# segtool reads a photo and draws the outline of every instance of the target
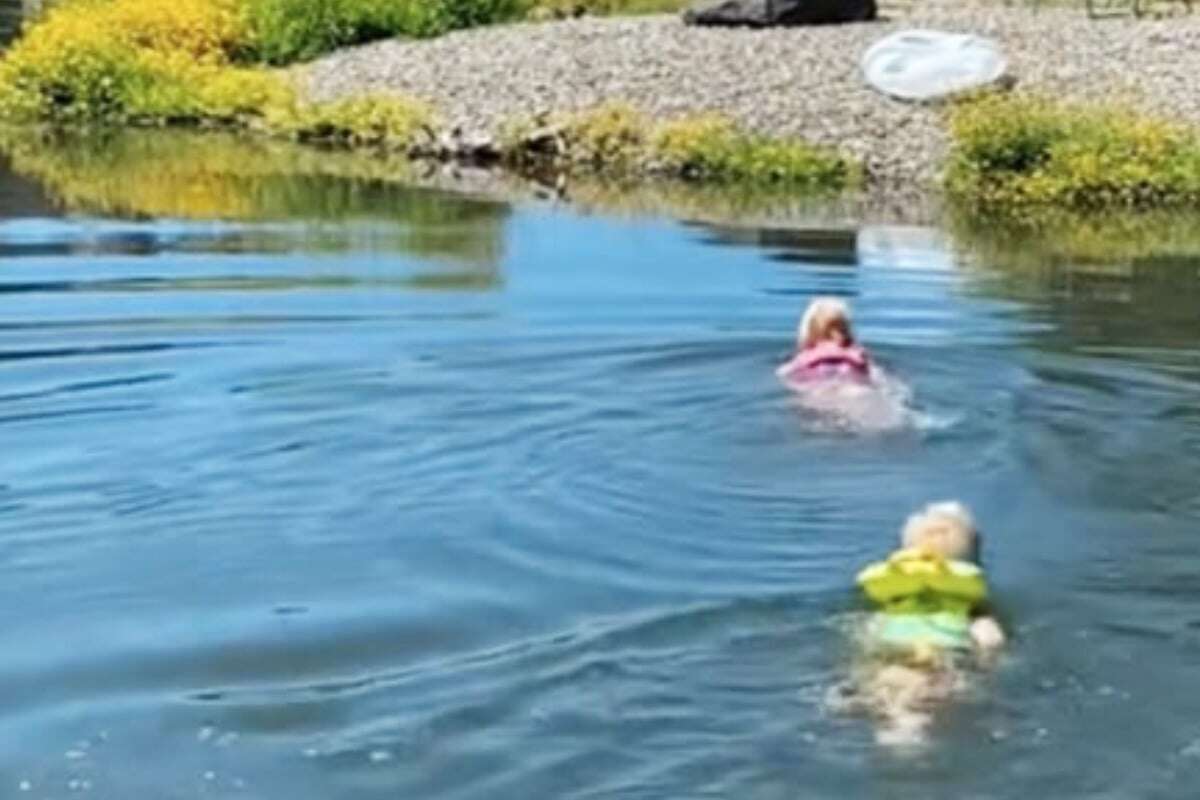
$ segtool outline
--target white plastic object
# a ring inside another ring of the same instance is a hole
[[[929,100],[988,85],[998,80],[1007,70],[1007,62],[997,43],[985,37],[920,29],[912,29],[898,32],[885,37],[869,47],[860,61],[866,83],[883,93],[902,100]]]

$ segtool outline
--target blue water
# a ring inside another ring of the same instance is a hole
[[[0,798],[407,798],[1192,797],[1200,775],[1200,489],[1200,256],[1132,257],[1100,269],[1057,256],[1021,270],[951,229],[874,220],[848,225],[801,219],[758,231],[494,201],[370,184],[352,215],[278,210],[247,219],[159,218],[67,197],[26,173],[0,176],[0,227],[0,631]],[[999,666],[938,717],[929,747],[899,754],[878,746],[869,720],[833,713],[823,699],[852,659],[841,624],[855,605],[853,573],[891,548],[904,516],[923,503],[950,497],[969,502],[983,525],[988,572],[1013,644]],[[807,297],[845,295],[876,358],[911,388],[920,424],[871,436],[815,428],[773,377]],[[349,179],[311,179],[305,192],[345,193]]]

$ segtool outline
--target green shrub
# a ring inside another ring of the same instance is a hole
[[[585,15],[616,15],[676,12],[689,5],[690,0],[534,0],[530,13],[531,17],[543,19],[565,18]]]
[[[267,116],[267,128],[274,133],[287,135],[300,141],[329,143],[353,146],[370,145],[408,152],[425,139],[432,137],[432,112],[422,104],[401,98],[368,96],[327,103],[311,104],[295,104],[271,110]]]
[[[981,205],[1016,208],[1052,204],[1076,207],[1163,205],[1200,202],[1200,137],[1182,126],[1122,109],[1060,104],[1038,98],[988,97],[961,104],[951,115],[952,148],[946,182],[952,193]]]
[[[244,0],[245,18],[251,32],[251,40],[245,56],[274,64],[283,64],[310,59],[335,48],[395,36],[430,37],[452,30],[519,18],[525,14],[527,0]]]
[[[436,10],[435,18],[441,26],[432,32],[436,33],[518,19],[526,14],[529,8],[529,0],[440,0],[436,2],[425,1]]]

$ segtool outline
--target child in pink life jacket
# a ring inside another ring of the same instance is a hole
[[[840,300],[832,298],[817,298],[812,301],[803,316],[798,329],[797,352],[789,361],[778,368],[776,374],[786,382],[799,382],[828,378],[847,378],[866,381],[870,378],[871,364],[867,352],[855,342],[847,306]]]

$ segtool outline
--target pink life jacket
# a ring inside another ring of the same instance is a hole
[[[865,378],[869,376],[869,357],[864,349],[856,345],[845,346],[832,342],[826,341],[800,351],[788,362],[779,369],[780,377],[791,380],[800,380],[829,377],[842,377]]]

